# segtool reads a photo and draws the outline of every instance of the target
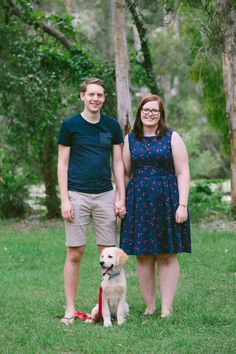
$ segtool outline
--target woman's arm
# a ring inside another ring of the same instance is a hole
[[[188,216],[187,211],[188,197],[189,193],[190,181],[190,174],[189,169],[188,156],[186,148],[184,143],[181,137],[175,132],[173,132],[171,142],[172,152],[174,163],[175,171],[177,179],[179,195],[179,205],[176,212],[176,222],[179,223],[186,221]]]

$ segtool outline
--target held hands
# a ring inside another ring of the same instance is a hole
[[[69,222],[73,222],[74,215],[72,206],[70,200],[68,199],[69,200],[62,201],[61,206],[61,214],[64,219]]]
[[[116,200],[115,203],[115,212],[121,219],[125,217],[123,216],[125,216],[127,212],[125,206],[125,201],[120,200]]]
[[[175,216],[176,220],[177,223],[181,223],[185,222],[188,218],[187,207],[182,205],[179,205],[176,211],[176,212]]]

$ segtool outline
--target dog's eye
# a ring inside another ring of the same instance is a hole
[[[113,256],[109,255],[108,254],[108,258],[113,258]]]

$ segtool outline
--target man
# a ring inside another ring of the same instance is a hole
[[[83,112],[62,122],[58,140],[59,147],[58,160],[58,179],[61,201],[61,212],[65,222],[67,254],[64,270],[64,285],[66,301],[66,310],[62,322],[68,324],[74,322],[76,292],[78,283],[80,263],[85,249],[87,228],[90,214],[92,217],[96,233],[96,242],[100,253],[104,247],[116,245],[116,213],[122,218],[125,214],[125,202],[124,169],[122,158],[122,151],[123,137],[119,124],[114,118],[104,115],[100,112],[105,100],[104,84],[102,80],[95,78],[91,78],[84,81],[80,87],[80,97],[84,104]],[[112,188],[110,161],[112,151],[112,164],[116,185],[115,193]]]

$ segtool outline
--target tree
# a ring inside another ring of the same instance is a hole
[[[129,66],[128,57],[126,36],[125,27],[125,0],[113,0],[114,12],[114,40],[115,56],[116,78],[117,105],[118,119],[121,125],[123,132],[127,133],[129,130],[131,125],[132,119],[131,98],[130,93],[129,70]]]
[[[79,99],[78,84],[87,77],[101,74],[109,77],[109,81],[112,81],[113,71],[113,66],[96,61],[91,54],[86,53],[79,45],[73,42],[74,35],[70,18],[56,15],[46,16],[42,13],[34,11],[29,2],[21,0],[17,5],[12,1],[2,1],[3,12],[0,23],[1,38],[5,40],[1,44],[1,66],[0,70],[1,80],[0,85],[2,106],[8,120],[9,136],[9,144],[15,147],[15,153],[18,157],[18,161],[34,167],[33,173],[43,179],[46,190],[46,204],[48,217],[56,217],[59,213],[59,203],[56,188],[56,142],[60,121],[66,108],[75,104]]]
[[[202,33],[204,37],[203,43],[204,43],[206,49],[211,56],[212,60],[221,58],[221,62],[223,74],[226,107],[225,108],[226,115],[228,119],[228,123],[231,157],[231,203],[234,214],[236,214],[236,88],[236,10],[236,3],[232,0],[221,0],[212,2],[206,1],[201,1],[202,10],[207,14],[207,19],[202,27]]]
[[[231,188],[232,206],[236,215],[236,10],[231,1],[223,1],[221,0],[220,3],[221,6],[220,17],[227,21],[228,33],[225,37],[224,43],[223,60],[224,85],[225,89],[226,103],[226,109],[229,125],[230,142],[231,150]]]

